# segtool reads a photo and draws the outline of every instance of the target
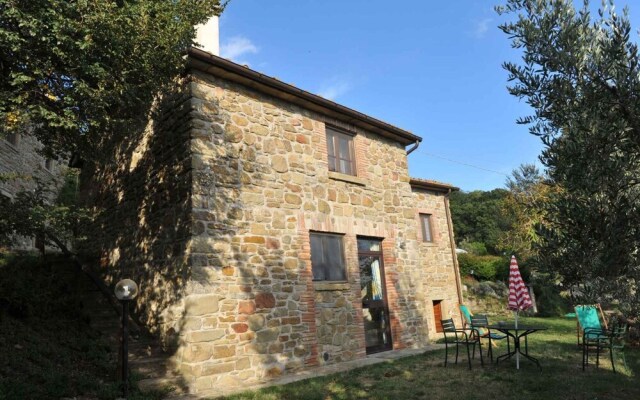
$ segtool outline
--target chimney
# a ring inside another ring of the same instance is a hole
[[[196,26],[196,41],[199,45],[198,47],[203,50],[214,55],[219,56],[219,17],[215,14],[205,23]]]

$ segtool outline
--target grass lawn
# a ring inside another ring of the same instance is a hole
[[[625,369],[620,359],[616,363],[617,374],[613,374],[608,357],[604,357],[598,370],[592,365],[584,373],[581,368],[581,351],[576,344],[575,321],[558,318],[521,318],[521,322],[545,326],[549,329],[531,335],[529,342],[530,354],[539,359],[542,366],[542,372],[530,361],[521,359],[521,369],[516,371],[515,360],[510,360],[497,366],[486,363],[483,369],[478,360],[473,360],[473,370],[468,370],[466,356],[461,356],[457,365],[451,364],[444,369],[444,350],[358,369],[348,372],[225,397],[230,400],[250,399],[261,400],[294,399],[318,399],[327,400],[350,399],[453,399],[457,400],[480,399],[640,399],[640,350],[626,348],[625,353],[629,369]],[[504,353],[506,346],[503,342],[493,355]]]

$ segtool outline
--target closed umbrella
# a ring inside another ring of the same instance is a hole
[[[509,297],[508,308],[514,311],[515,315],[515,327],[517,330],[518,324],[518,314],[520,310],[524,310],[532,307],[532,302],[527,289],[521,276],[516,258],[512,255],[510,264],[509,283]],[[517,367],[519,370],[519,353],[516,352],[516,357]]]

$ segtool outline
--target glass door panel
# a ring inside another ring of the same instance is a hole
[[[389,320],[389,314],[386,296],[383,261],[380,240],[364,239],[359,238],[358,242],[361,291],[366,347],[367,353],[371,353],[388,350],[392,348],[391,334]]]

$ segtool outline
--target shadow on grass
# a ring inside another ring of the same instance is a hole
[[[453,399],[457,400],[496,398],[542,399],[548,398],[583,399],[640,399],[640,384],[637,377],[640,370],[638,349],[627,349],[626,356],[629,369],[625,369],[620,360],[616,361],[617,374],[613,374],[608,358],[603,361],[598,369],[591,365],[584,373],[581,368],[581,349],[575,344],[575,333],[569,320],[545,320],[551,329],[530,342],[530,353],[540,360],[542,370],[529,360],[521,360],[520,370],[516,370],[514,358],[498,365],[487,363],[481,368],[478,359],[474,361],[472,370],[468,369],[465,358],[444,368],[444,350],[439,350],[403,359],[358,369],[348,372],[225,397],[229,400],[322,399],[340,400],[345,399]],[[501,354],[507,349],[503,344],[494,351],[494,356]]]

